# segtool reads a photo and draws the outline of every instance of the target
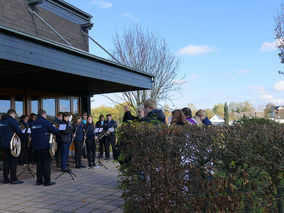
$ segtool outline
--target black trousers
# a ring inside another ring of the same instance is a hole
[[[50,178],[51,174],[50,170],[51,162],[51,158],[49,153],[49,149],[44,149],[46,150],[37,150],[36,149],[35,154],[37,157],[37,183],[43,183],[47,184],[50,183]]]
[[[55,157],[56,161],[58,167],[59,166],[61,165],[61,161],[62,149],[62,144],[59,142],[57,142],[57,150],[55,154]]]
[[[99,145],[100,157],[104,156],[103,155],[103,150],[105,146],[105,137],[103,137],[103,138],[99,140]]]
[[[91,165],[95,163],[96,153],[96,144],[94,139],[92,138],[88,138],[86,139],[87,155],[89,165]]]
[[[10,149],[3,149],[4,158],[3,161],[3,174],[4,180],[5,182],[11,180],[9,181],[13,182],[17,180],[16,172],[17,174],[17,168],[18,158],[13,157],[10,153]],[[9,175],[10,173],[10,177],[9,179]]]
[[[113,152],[115,151],[115,135],[113,134],[108,135],[110,136],[105,136],[105,146],[106,158],[110,158],[110,153],[109,148],[111,144]]]
[[[27,164],[28,162],[28,149],[27,145],[28,141],[26,140],[21,140],[21,151],[18,162],[20,164]]]
[[[82,154],[82,150],[83,142],[81,141],[74,141],[75,149],[75,162],[77,167],[80,167],[81,165]]]

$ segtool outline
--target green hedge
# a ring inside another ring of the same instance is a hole
[[[279,212],[283,213],[284,180],[283,176],[284,166],[284,125],[264,120],[257,120],[243,120],[240,125],[219,127],[213,126],[208,128],[192,126],[154,126],[150,124],[142,124],[134,123],[123,125],[120,130],[121,160],[126,162],[121,166],[120,186],[123,190],[126,212]]]

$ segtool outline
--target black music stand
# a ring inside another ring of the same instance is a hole
[[[30,164],[28,162],[27,166],[25,166],[22,172],[17,175],[18,177],[26,172],[28,173],[26,174],[29,174],[34,178],[36,174],[36,172],[35,172],[30,168]]]
[[[74,177],[77,177],[71,170],[67,169],[68,170],[61,172],[57,177],[56,175],[55,180],[59,178],[64,174],[69,174],[73,181],[74,183]]]
[[[98,163],[98,166],[103,167],[107,170],[108,169],[100,160],[100,158],[98,158],[98,162],[96,163],[95,161],[96,166]]]

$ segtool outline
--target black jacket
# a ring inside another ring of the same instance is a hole
[[[123,122],[126,122],[134,120],[135,118],[131,113],[130,111],[126,111],[124,114],[123,118]]]
[[[144,119],[144,121],[149,122],[154,124],[165,123],[166,123],[166,119],[164,114],[162,110],[154,109],[155,110],[151,110]]]
[[[73,132],[73,128],[71,124],[69,123],[71,122],[67,122],[63,120],[63,121],[60,122],[60,125],[66,125],[66,129],[64,130],[59,130],[59,134],[60,142],[63,143],[70,143],[72,138]]]

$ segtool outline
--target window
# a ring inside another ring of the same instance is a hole
[[[51,118],[55,117],[55,99],[43,99],[42,103],[43,105],[43,109],[47,112],[47,116],[49,117],[53,117]]]
[[[15,103],[15,109],[17,113],[17,116],[20,117],[23,115],[24,111],[24,100],[22,96],[16,96]]]
[[[71,111],[71,107],[70,100],[61,100],[63,99],[59,100],[59,111],[64,112],[70,112]]]
[[[72,99],[73,105],[73,114],[78,114],[78,99]]]
[[[39,109],[38,108],[39,103],[38,98],[39,97],[32,97],[31,102],[31,113],[33,113],[37,114]]]
[[[0,96],[0,113],[6,113],[11,107],[11,99],[10,101],[11,97],[9,96]]]

